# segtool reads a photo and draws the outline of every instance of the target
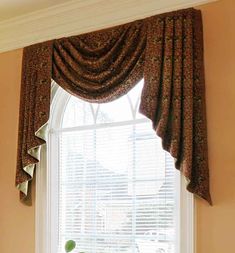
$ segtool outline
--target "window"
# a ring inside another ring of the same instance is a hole
[[[52,105],[51,120],[49,127],[48,150],[42,151],[42,159],[37,178],[37,204],[36,247],[39,253],[63,253],[65,240],[72,239],[78,244],[75,252],[98,253],[193,253],[193,202],[192,197],[185,189],[185,184],[181,178],[179,173],[174,167],[174,162],[170,155],[162,149],[160,140],[152,129],[151,122],[138,112],[141,88],[144,83],[140,82],[126,95],[112,102],[103,104],[92,104],[71,96],[63,90],[55,85],[53,89],[55,94]],[[43,182],[47,181],[46,188]]]

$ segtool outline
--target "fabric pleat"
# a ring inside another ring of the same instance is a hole
[[[203,43],[202,20],[200,11],[193,9],[187,9],[158,15],[126,24],[90,33],[49,41],[24,48],[21,91],[21,95],[16,183],[21,192],[21,200],[27,200],[28,192],[28,183],[33,177],[34,166],[38,163],[40,154],[40,146],[46,142],[46,128],[50,110],[50,91],[51,79],[71,94],[89,102],[102,103],[114,100],[125,94],[139,82],[144,77],[144,85],[141,96],[140,112],[150,119],[157,135],[161,137],[164,150],[168,151],[175,159],[175,167],[182,172],[188,181],[187,189],[211,204],[209,185],[209,178],[206,123],[205,88],[203,57]]]
[[[144,85],[140,107],[140,111],[153,122],[153,127],[156,131],[157,135],[161,137],[163,148],[171,154],[175,159],[175,165],[177,169],[181,171],[188,181],[187,189],[191,192],[206,200],[211,204],[211,200],[209,188],[209,176],[207,152],[205,107],[205,90],[203,60],[203,48],[201,14],[200,11],[185,11],[183,15],[169,16],[162,15],[158,18],[152,17],[150,23],[151,29],[148,30],[144,69]]]
[[[143,75],[143,64],[146,41],[146,23],[141,21],[117,27],[75,37],[65,38],[55,41],[53,55],[53,67],[52,78],[67,91],[85,100],[98,103],[111,101],[129,91]]]
[[[51,55],[52,47],[52,41],[35,45],[25,48],[24,51],[22,66],[22,73],[20,103],[19,121],[18,142],[17,168],[16,173],[16,185],[20,192],[20,198],[26,202],[30,201],[28,191],[28,183],[32,180],[34,172],[35,166],[39,161],[41,144],[42,146],[45,142],[46,138],[46,133],[45,129],[49,118],[50,104],[51,76],[52,59]]]

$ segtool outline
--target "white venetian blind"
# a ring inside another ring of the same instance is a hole
[[[136,87],[123,97],[110,103],[98,105],[85,102],[76,98],[71,97],[65,109],[62,128],[57,134],[59,139],[59,187],[58,191],[59,197],[59,242],[58,253],[64,252],[64,242],[69,239],[75,240],[77,244],[75,252],[100,253],[175,253],[176,221],[176,198],[175,171],[173,161],[169,154],[162,150],[161,142],[152,129],[151,122],[138,113],[139,95],[143,83],[139,83]]]

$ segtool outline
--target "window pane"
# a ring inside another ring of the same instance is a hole
[[[98,113],[97,122],[98,123],[107,123],[125,121],[133,118],[132,117],[131,107],[126,96],[124,96],[120,98],[109,103],[105,103],[100,105],[100,109]]]
[[[132,101],[133,107],[135,107],[135,106],[138,101],[140,97],[144,82],[143,78],[141,81],[128,92],[128,95],[131,101]]]
[[[59,203],[58,234],[59,238],[58,253],[64,253],[64,242],[69,239],[75,240],[77,244],[76,252],[95,253],[176,253],[176,192],[175,171],[172,159],[169,154],[163,151],[160,140],[152,129],[152,123],[138,112],[141,91],[144,84],[142,79],[128,94],[112,102],[103,104],[92,104],[71,96],[64,113],[62,128],[56,134],[59,144],[59,185],[58,189]]]
[[[65,110],[63,119],[62,126],[64,128],[74,127],[78,126],[89,125],[94,124],[95,121],[94,116],[91,109],[90,103],[83,101],[73,96],[71,96]]]
[[[134,253],[175,253],[175,184],[173,162],[170,156],[162,150],[160,141],[151,127],[151,123],[147,120],[143,124],[134,122],[120,126],[114,124],[104,128],[88,127],[80,131],[62,132],[59,136],[60,167],[59,172],[60,176],[59,199],[59,253],[63,252],[63,244],[68,239],[74,239],[77,243],[77,251],[89,253],[113,253],[117,252]]]

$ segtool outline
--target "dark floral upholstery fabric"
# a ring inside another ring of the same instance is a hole
[[[200,11],[193,9],[186,9],[151,17],[126,24],[82,35],[58,39],[34,45],[24,48],[23,61],[21,95],[16,183],[21,193],[21,199],[26,201],[28,196],[28,183],[33,177],[34,168],[39,160],[41,145],[45,143],[47,122],[49,118],[51,79],[71,94],[90,102],[102,103],[111,101],[127,93],[140,79],[144,78],[144,85],[141,97],[140,112],[153,121],[153,127],[157,135],[161,137],[163,148],[175,158],[175,167],[181,171],[188,181],[187,189],[191,192],[211,203],[209,187],[209,171],[208,167],[205,98],[205,88],[203,58],[203,45],[202,20]]]

